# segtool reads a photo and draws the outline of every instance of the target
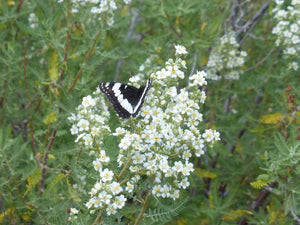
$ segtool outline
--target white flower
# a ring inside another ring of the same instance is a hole
[[[117,212],[113,205],[110,206],[106,208],[107,215],[111,215],[116,213]]]
[[[214,137],[213,132],[214,131],[210,129],[206,129],[204,134],[202,136],[205,140],[207,142],[212,142]]]
[[[192,164],[189,163],[185,165],[182,170],[182,174],[185,176],[189,176],[190,175],[190,171],[191,173],[194,169],[193,168],[193,164]]]
[[[126,186],[125,190],[130,193],[132,193],[134,188],[134,186],[131,182],[127,182],[126,185]]]
[[[122,139],[120,145],[119,143],[119,148],[126,150],[131,144],[131,140],[130,140],[128,135],[125,135],[124,139],[123,137]]]
[[[78,134],[78,128],[73,124],[70,130],[71,134],[73,135]]]
[[[85,145],[87,146],[91,146],[93,144],[93,140],[91,135],[89,134],[88,134],[84,136],[83,139],[85,141]]]
[[[116,195],[123,191],[123,189],[118,182],[112,182],[110,186],[111,190],[111,192],[115,195]]]
[[[285,0],[275,0],[275,1],[277,5],[281,5],[284,1]]]
[[[101,171],[102,167],[102,164],[99,159],[97,159],[93,161],[94,169],[97,171]]]
[[[278,10],[278,11],[275,16],[275,18],[280,18],[278,19],[286,18],[288,14],[287,11],[283,10]]]
[[[298,44],[300,41],[300,39],[298,35],[293,35],[291,40],[293,44]]]
[[[201,91],[200,102],[200,103],[204,103],[206,99],[206,93],[203,91]],[[201,120],[202,120],[202,119],[201,118]]]
[[[183,46],[179,45],[175,45],[176,53],[176,54],[181,55],[187,54],[186,48]]]
[[[127,200],[124,195],[119,195],[121,196],[117,196],[114,203],[113,202],[113,206],[116,210],[116,208],[120,209],[124,207],[125,205],[125,203]]]
[[[92,201],[92,206],[93,204],[95,208],[102,207],[103,205],[102,201],[100,201],[100,199],[96,197],[94,197],[90,200]]]
[[[180,196],[180,190],[174,190],[174,191],[171,195],[171,196],[173,199],[174,200],[178,199]]]
[[[187,150],[183,152],[182,158],[185,160],[189,160],[189,159],[192,155],[190,151],[191,150]]]
[[[168,164],[167,158],[163,158],[159,163],[159,168],[162,172],[167,173],[170,168]]]
[[[220,133],[215,130],[214,129],[213,134],[214,140],[217,141],[221,140],[220,135]]]
[[[298,24],[294,23],[290,26],[290,28],[291,32],[296,33],[299,31],[299,28]]]
[[[160,192],[162,197],[165,198],[170,196],[170,192],[171,188],[167,185],[165,184],[161,187]]]
[[[38,19],[35,13],[30,13],[28,18],[29,24],[30,22],[30,27],[33,28],[37,27],[38,25]]]
[[[79,211],[75,208],[70,208],[70,214],[73,215],[78,214]]]
[[[294,47],[290,47],[286,49],[285,53],[291,55],[297,54],[296,53],[296,49]]]
[[[179,69],[178,65],[170,65],[166,67],[169,72],[169,74],[172,78],[176,78],[177,77],[183,79],[184,77],[184,72]]]
[[[73,113],[70,114],[72,115],[68,117],[68,120],[72,122],[74,122],[76,119],[76,115]]]
[[[154,185],[156,186],[153,186],[152,190],[152,194],[158,197],[162,196],[161,195],[161,188],[160,187],[162,186],[158,185]]]
[[[111,17],[107,19],[107,24],[108,26],[112,26],[114,23],[114,19],[115,18]]]
[[[100,181],[101,182],[98,182],[94,185],[95,191],[96,189],[95,193],[97,193],[102,187],[102,182]]]
[[[83,97],[82,104],[85,108],[91,106],[95,106],[95,104],[96,104],[94,99],[89,95],[85,97]]]
[[[103,150],[100,151],[99,161],[101,162],[105,162],[106,163],[110,161],[110,159],[107,155],[106,157],[106,152]]]
[[[92,7],[90,11],[92,14],[100,14],[102,12],[100,8],[98,7]]]
[[[91,134],[94,138],[97,134],[98,136],[99,131],[100,133],[100,128],[98,127],[92,127],[91,130]]]
[[[88,209],[90,209],[93,205],[93,200],[91,199],[85,204]]]
[[[284,37],[289,38],[293,37],[292,36],[292,32],[288,31],[290,30],[285,30],[283,33]]]
[[[108,205],[109,204],[110,204],[112,196],[113,195],[108,194],[106,191],[102,191],[99,195],[100,196],[98,196],[101,201],[102,202]]]
[[[191,84],[189,85],[193,86],[200,86],[207,85],[207,83],[205,79],[205,77],[208,75],[203,71],[197,71],[197,73],[193,75],[189,78],[190,80],[195,81]]]
[[[115,133],[112,134],[115,136],[119,136],[125,134],[126,130],[124,128],[120,127],[118,127],[117,129],[116,127]]]
[[[144,162],[145,158],[146,158],[144,154],[141,154],[137,153],[131,158],[133,159],[133,163],[136,164],[142,164]]]
[[[182,172],[183,168],[183,163],[180,161],[176,161],[174,164],[174,166],[172,168],[173,171],[178,173],[181,172]]]
[[[75,14],[79,12],[80,11],[76,8],[72,8],[71,11],[71,12]]]
[[[80,120],[77,124],[78,129],[79,127],[79,131],[85,131],[83,130],[88,131],[89,129],[89,121],[88,121],[84,119],[80,119]]]
[[[103,182],[111,181],[113,177],[114,173],[108,169],[107,168],[105,169],[104,170],[100,172],[100,176]]]
[[[191,184],[188,182],[188,178],[186,177],[183,179],[182,180],[179,184],[179,187],[183,187],[181,188],[185,189]]]
[[[100,5],[99,5],[101,9],[103,12],[108,10],[108,1],[106,0],[101,0]]]
[[[130,77],[129,81],[132,83],[138,83],[140,80],[140,74],[137,74],[137,75]],[[141,72],[141,69],[144,69],[140,67],[139,69]]]
[[[293,68],[296,72],[298,70],[299,66],[297,62],[292,62],[291,64],[292,70]]]
[[[171,87],[167,89],[166,90],[166,94],[171,96],[172,98],[176,97],[177,93],[177,88],[174,86]]]
[[[116,10],[117,8],[117,6],[114,0],[110,0],[109,5],[111,10]]]

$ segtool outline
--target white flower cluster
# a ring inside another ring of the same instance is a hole
[[[239,79],[239,75],[243,73],[242,67],[244,66],[245,59],[248,54],[244,51],[239,50],[240,46],[237,41],[233,33],[228,33],[221,38],[220,42],[212,51],[209,58],[207,65],[207,79],[218,80],[222,78],[234,80]]]
[[[199,129],[199,125],[203,120],[202,115],[199,111],[201,103],[205,102],[206,94],[198,88],[206,83],[205,79],[206,73],[201,71],[190,77],[189,91],[185,88],[177,90],[178,79],[184,79],[184,72],[181,70],[186,68],[185,61],[178,56],[175,60],[169,59],[164,68],[152,74],[153,81],[153,85],[147,98],[147,105],[143,106],[141,113],[141,118],[136,125],[137,130],[133,132],[120,127],[116,129],[114,135],[122,137],[119,145],[120,151],[118,158],[119,166],[124,166],[129,160],[131,163],[128,170],[135,176],[127,182],[127,187],[130,191],[136,186],[142,175],[147,175],[152,181],[149,186],[153,195],[164,198],[171,198],[175,200],[179,197],[180,190],[189,187],[188,176],[195,170],[191,161],[192,156],[200,157],[205,152],[205,144],[212,144],[220,139],[219,133],[214,130],[208,129],[201,133]],[[181,54],[186,54],[185,48],[181,46],[177,46],[176,50],[177,56]]]
[[[106,21],[108,26],[112,26],[114,23],[114,12],[117,8],[117,4],[116,4],[115,0],[71,0],[72,7],[71,11],[73,12],[71,13],[78,13],[81,7],[84,7],[91,6],[90,13],[94,15],[98,15],[102,13],[107,13],[107,17]],[[126,4],[128,4],[132,1],[130,0],[124,0],[122,1]],[[56,2],[61,3],[65,0],[59,0]]]
[[[76,221],[77,220],[77,216],[79,212],[80,211],[75,208],[70,208],[70,217],[67,219],[70,221]]]
[[[103,169],[103,165],[107,164],[110,160],[105,151],[98,148],[101,146],[104,135],[110,133],[110,127],[106,125],[109,118],[109,112],[105,109],[106,107],[103,94],[101,94],[99,89],[92,94],[96,97],[92,98],[90,95],[83,98],[82,103],[77,109],[77,114],[72,113],[68,118],[73,124],[70,130],[72,135],[77,135],[77,139],[75,141],[89,149],[98,151],[97,158],[93,161],[94,169],[99,172],[100,181],[95,184],[93,189],[90,192],[91,198],[86,205],[89,209],[93,206],[95,208],[106,208],[107,213],[108,215],[116,213],[116,210],[124,207],[126,200],[123,194],[117,195],[124,190],[119,183],[113,180],[114,173],[107,168]],[[74,188],[78,186],[77,184]]]
[[[149,92],[138,121],[133,124],[131,119],[123,121],[123,125],[129,125],[116,128],[112,135],[120,138],[117,162],[122,169],[119,175],[115,166],[108,164],[112,161],[106,154],[105,150],[99,150],[102,146],[103,132],[109,132],[107,112],[102,98],[88,96],[83,98],[82,104],[77,109],[78,113],[73,115],[68,119],[73,123],[71,133],[77,135],[77,141],[89,149],[97,149],[98,154],[93,162],[94,169],[99,173],[99,177],[90,192],[90,198],[86,205],[88,209],[104,209],[108,215],[114,214],[120,209],[124,207],[128,197],[138,193],[142,190],[148,189],[154,195],[158,197],[175,199],[179,198],[180,190],[185,189],[189,186],[188,178],[195,169],[191,160],[192,156],[200,157],[205,152],[206,144],[211,145],[220,140],[220,136],[217,131],[210,129],[201,129],[202,115],[199,111],[206,98],[205,92],[199,89],[202,85],[206,85],[206,73],[202,71],[197,73],[190,77],[190,83],[188,88],[177,89],[179,79],[183,79],[186,63],[179,56],[187,53],[183,46],[176,46],[176,60],[168,59],[165,67],[151,74],[153,85]],[[147,187],[140,185],[147,179]],[[143,79],[133,79],[134,83]]]
[[[299,66],[298,61],[299,63],[299,57],[298,53],[300,49],[300,0],[292,0],[291,5],[284,9],[282,8],[284,1],[282,0],[275,0],[276,5],[273,10],[274,17],[278,22],[271,32],[278,36],[275,42],[276,46],[280,46],[284,49],[283,51],[285,55],[293,60],[298,60],[294,61],[290,64],[291,69],[298,70]]]
[[[123,194],[120,194],[123,190],[120,183],[115,180],[114,176],[114,172],[107,168],[103,169],[102,164],[101,157],[93,162],[95,170],[99,171],[100,179],[93,187],[90,192],[91,198],[86,204],[87,208],[89,209],[93,206],[95,209],[104,208],[106,209],[107,215],[116,214],[117,210],[124,207],[127,200]],[[107,161],[109,163],[109,157]]]
[[[28,17],[28,20],[31,28],[34,28],[38,26],[38,19],[35,13],[30,13]]]
[[[89,149],[95,149],[95,146],[92,144],[96,141],[101,145],[103,135],[110,132],[110,127],[105,124],[109,117],[109,112],[106,110],[102,110],[106,107],[104,98],[99,89],[98,89],[92,94],[96,97],[92,98],[89,94],[89,96],[83,98],[82,104],[78,106],[76,110],[77,114],[72,113],[68,120],[73,123],[73,124],[70,130],[72,135],[77,135],[77,139],[74,141],[86,146]]]

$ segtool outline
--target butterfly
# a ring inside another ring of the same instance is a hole
[[[119,117],[127,119],[131,117],[129,116],[136,117],[139,112],[145,99],[146,95],[150,88],[152,83],[152,79],[149,79],[144,86],[142,86],[139,88],[125,84],[116,82],[101,82],[99,85],[100,90],[107,96],[109,100],[112,104],[115,111]]]

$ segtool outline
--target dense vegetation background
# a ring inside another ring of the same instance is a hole
[[[294,1],[186,0],[147,0],[106,2],[109,6],[105,11],[95,7],[101,1],[44,1],[9,0],[0,2],[0,75],[1,79],[0,98],[0,224],[90,224],[97,222],[97,213],[91,214],[85,205],[89,198],[89,192],[95,181],[95,176],[90,176],[93,166],[91,157],[70,133],[71,124],[67,119],[81,102],[83,97],[91,94],[98,86],[100,81],[114,81],[127,82],[130,77],[136,74],[148,58],[152,59],[147,65],[145,73],[163,65],[174,53],[174,44],[184,45],[189,53],[185,58],[188,68],[186,74],[192,74],[199,70],[208,70],[210,57],[214,51],[218,51],[221,38],[228,34],[234,34],[238,44],[235,48],[248,54],[239,70],[241,74],[235,79],[222,79],[225,70],[217,72],[218,80],[207,79],[206,93],[207,99],[202,110],[206,127],[215,129],[221,133],[221,141],[208,148],[204,155],[194,160],[195,171],[190,178],[190,185],[176,201],[151,199],[142,224],[300,224],[300,165],[300,144],[299,112],[300,78],[298,69],[300,44],[295,41],[296,54],[292,54],[292,49],[286,49],[289,42],[276,42],[281,32],[274,32],[274,28],[282,20],[299,25],[300,1]],[[133,201],[127,203],[127,212],[106,220],[108,224],[133,224],[142,206]],[[293,14],[287,17],[276,16],[276,6]],[[119,151],[116,142],[112,136],[106,144],[113,151]],[[112,111],[110,121],[113,126],[119,126],[119,120]],[[70,211],[71,207],[80,211],[75,217]],[[180,82],[180,87],[186,86],[187,79]],[[221,50],[229,55],[231,49]],[[283,32],[283,39],[289,35]],[[295,36],[299,31],[295,28]]]

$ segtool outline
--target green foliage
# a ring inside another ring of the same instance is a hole
[[[145,212],[145,219],[143,222],[143,224],[164,224],[167,222],[171,221],[172,218],[176,216],[182,211],[184,207],[187,203],[188,199],[182,199],[176,204],[172,203],[174,204],[165,205],[160,202],[157,199],[158,204],[157,205],[154,209],[149,208],[149,210],[146,214]]]
[[[70,127],[67,118],[81,102],[81,98],[92,93],[97,87],[100,80],[126,82],[129,77],[137,73],[139,67],[148,57],[153,56],[153,67],[159,65],[173,53],[170,49],[175,44],[183,44],[190,53],[185,60],[197,70],[205,68],[209,55],[215,44],[231,25],[230,18],[234,1],[223,0],[203,1],[193,0],[135,1],[125,6],[121,1],[117,2],[118,8],[114,13],[114,26],[108,26],[105,21],[106,16],[95,18],[86,6],[77,14],[72,12],[68,1],[58,4],[56,0],[42,1],[0,1],[0,175],[0,224],[93,224],[99,212],[90,213],[85,206],[97,175],[93,168],[92,159],[74,140],[69,131]],[[196,172],[185,195],[186,200],[174,202],[152,200],[141,224],[235,224],[246,219],[249,224],[295,224],[300,217],[299,194],[300,177],[299,110],[299,74],[287,67],[289,62],[274,44],[275,39],[271,32],[273,24],[271,9],[275,6],[270,3],[269,9],[251,29],[247,29],[237,39],[243,41],[241,49],[247,52],[249,57],[245,65],[244,73],[237,81],[223,80],[209,83],[207,87],[207,101],[204,109],[207,126],[222,132],[222,142],[212,149],[208,148],[201,160],[195,161]],[[109,224],[133,223],[140,212],[141,206],[128,204],[127,210],[105,220]],[[247,1],[242,5],[243,15],[240,22],[247,22],[264,4],[259,1]],[[113,137],[103,143],[111,148],[110,157],[116,159],[118,144]],[[80,210],[77,220],[68,222],[70,208],[76,208]],[[36,27],[28,20],[30,13],[35,13],[38,22]],[[112,116],[111,123],[118,127],[118,117]],[[265,200],[259,202],[256,198],[266,192]],[[140,190],[147,190],[147,183]]]

